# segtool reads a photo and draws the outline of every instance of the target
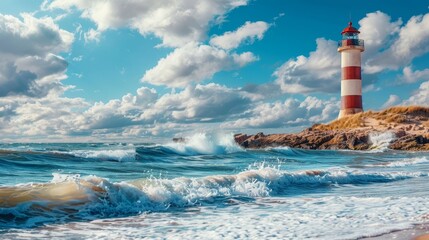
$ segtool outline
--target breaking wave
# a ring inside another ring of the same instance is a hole
[[[425,163],[429,161],[426,157],[416,157],[414,158],[408,158],[400,160],[395,160],[395,161],[379,163],[367,165],[365,166],[372,167],[401,167],[413,165],[423,163]]]
[[[122,161],[126,161],[135,160],[136,153],[136,149],[117,149],[109,150],[105,149],[107,150],[77,150],[67,153],[76,157],[91,159],[102,159],[107,160]]]
[[[184,139],[184,141],[171,143],[162,146],[178,154],[187,155],[216,155],[227,154],[245,151],[235,142],[233,134],[213,133],[198,133]]]
[[[372,145],[371,146],[372,149],[374,150],[383,151],[387,150],[390,143],[395,140],[396,137],[394,133],[392,132],[385,132],[383,133],[371,133],[369,136],[369,140]]]
[[[60,174],[54,173],[51,182],[42,184],[26,184],[8,187],[0,187],[0,228],[27,227],[32,227],[47,223],[83,220],[91,220],[99,218],[128,216],[150,211],[166,211],[171,208],[181,208],[198,205],[211,204],[219,201],[224,202],[229,199],[240,198],[254,198],[281,195],[287,193],[291,187],[308,189],[310,187],[317,188],[332,187],[343,184],[361,184],[384,183],[418,177],[426,177],[427,174],[416,172],[412,173],[400,172],[372,172],[351,171],[343,169],[317,170],[289,172],[270,167],[262,166],[257,169],[251,169],[243,171],[235,175],[217,175],[198,178],[187,178],[183,177],[171,179],[153,178],[139,179],[126,182],[111,182],[106,179],[95,176],[85,176]]]

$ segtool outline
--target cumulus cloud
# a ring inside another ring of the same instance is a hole
[[[92,129],[101,129],[118,128],[144,123],[137,119],[142,112],[157,100],[158,94],[155,89],[143,87],[136,90],[136,95],[128,94],[124,95],[121,99],[113,99],[106,103],[100,102],[95,103],[94,105],[83,113],[85,129],[89,130]]]
[[[418,89],[414,92],[410,98],[404,101],[403,102],[404,105],[428,105],[429,103],[429,81],[426,81],[421,84]]]
[[[83,99],[77,98],[67,98],[49,97],[39,98],[15,97],[8,97],[0,98],[0,121],[4,124],[1,133],[3,137],[15,137],[28,138],[35,137],[40,140],[40,136],[58,137],[60,138],[66,136],[72,129],[76,129],[78,122],[75,121],[83,110],[88,105]]]
[[[204,128],[218,128],[220,123],[227,122],[220,127],[241,127],[245,128],[301,126],[310,123],[324,121],[331,118],[337,114],[338,102],[334,100],[324,101],[314,97],[308,97],[302,102],[295,99],[289,99],[284,102],[264,103],[254,94],[239,88],[230,88],[217,84],[212,83],[204,85],[189,86],[181,91],[159,95],[155,89],[144,87],[140,88],[133,94],[127,94],[118,99],[90,104],[83,99],[46,96],[42,98],[14,97],[9,96],[0,99],[0,132],[3,136],[12,138],[18,136],[28,139],[38,139],[42,136],[49,136],[49,140],[59,139],[63,141],[69,139],[79,140],[86,139],[102,139],[106,140],[135,139],[139,137],[170,137],[181,132]]]
[[[58,90],[62,88],[60,81],[65,78],[65,73],[67,66],[67,62],[62,58],[56,55],[61,52],[68,51],[73,40],[73,34],[59,28],[54,22],[52,18],[47,17],[38,19],[29,14],[21,14],[22,20],[12,16],[0,14],[0,40],[2,43],[0,47],[0,97],[11,95],[25,95],[35,97],[41,97],[45,96],[53,89]]]
[[[390,95],[388,99],[382,106],[383,110],[384,108],[388,108],[396,105],[400,103],[401,99],[399,96],[395,95]]]
[[[322,122],[333,119],[338,113],[338,101],[334,100],[323,101],[315,97],[307,97],[304,101],[300,102],[298,99],[290,98],[283,102],[277,101],[273,103],[262,103],[258,105],[250,111],[250,116],[246,118],[241,118],[232,122],[224,124],[226,127],[239,128],[275,128],[307,125],[313,123]]]
[[[207,45],[195,42],[191,42],[181,47],[177,48],[167,56],[161,59],[155,67],[147,71],[141,81],[150,83],[154,85],[162,85],[170,87],[185,87],[192,83],[198,83],[206,79],[212,78],[214,74],[221,71],[237,69],[259,59],[252,52],[237,53],[228,51],[239,46],[243,41],[248,40],[252,41],[256,39],[262,39],[265,32],[269,26],[267,23],[260,21],[254,23],[248,22],[233,32],[228,32],[221,36],[216,36],[212,38],[209,45]]]
[[[0,64],[0,73],[1,71],[0,80],[0,98],[8,95],[23,94],[29,93],[32,86],[37,77],[35,74],[28,71],[21,71],[17,72],[16,66],[11,63],[7,63],[2,66]]]
[[[79,98],[70,98],[54,96],[49,95],[41,98],[31,98],[24,96],[11,96],[0,98],[0,120],[1,124],[0,131],[3,137],[8,137],[13,138],[18,136],[27,140],[34,139],[39,139],[44,136],[49,136],[48,141],[55,139],[63,141],[69,139],[84,139],[86,138],[97,139],[97,137],[112,138],[120,136],[124,138],[128,134],[137,132],[129,130],[138,128],[147,130],[154,126],[150,124],[138,125],[139,121],[137,118],[158,99],[158,93],[153,89],[143,87],[138,89],[134,95],[130,94],[126,94],[120,99],[115,99],[106,103],[98,102],[92,105],[83,99]]]
[[[164,119],[169,119],[178,122],[205,122],[222,121],[229,118],[234,118],[234,116],[238,116],[248,108],[252,102],[250,97],[245,93],[237,89],[233,89],[213,83],[205,85],[198,85],[194,87],[189,87],[178,93],[164,95],[147,111],[143,113],[141,117],[148,120],[160,119],[160,115]]]
[[[419,81],[425,80],[429,80],[429,69],[419,70],[413,71],[412,67],[410,66],[408,66],[403,69],[403,74],[401,78],[401,80],[402,80],[407,83],[413,83]]]
[[[0,14],[0,40],[2,43],[0,46],[0,52],[3,58],[9,59],[13,59],[19,56],[31,56],[36,55],[38,56],[46,54],[48,52],[56,53],[68,50],[73,40],[73,34],[59,28],[54,22],[53,18],[47,17],[38,19],[29,14],[23,13],[25,14],[21,14],[23,21],[13,16]]]
[[[232,32],[227,32],[220,36],[214,36],[210,41],[210,45],[214,46],[228,50],[237,48],[243,41],[248,41],[252,42],[257,39],[262,40],[265,32],[270,28],[268,23],[261,21],[256,22],[246,22],[243,26]]]
[[[387,69],[390,70],[397,70],[402,67],[409,65],[413,59],[426,53],[429,52],[429,13],[424,15],[413,16],[405,25],[399,28],[398,33],[398,37],[394,38],[391,43],[384,47],[383,50],[367,61],[365,63],[366,72],[371,73],[380,72]]]
[[[323,92],[337,92],[340,86],[340,56],[337,51],[337,43],[331,40],[327,40],[323,38],[316,39],[317,49],[310,53],[309,57],[299,56],[295,59],[291,59],[286,62],[275,71],[273,75],[276,77],[276,83],[280,85],[282,91],[288,93],[306,93],[318,91]]]
[[[207,45],[203,45],[193,42],[176,49],[166,57],[160,60],[156,66],[145,73],[142,79],[143,82],[147,82],[156,85],[164,85],[170,87],[185,87],[191,83],[197,83],[212,77],[216,73],[223,70],[230,70],[245,66],[249,63],[257,60],[257,57],[252,54],[254,53],[247,52],[239,54],[235,53],[231,54],[221,49]]]
[[[127,133],[132,134],[158,134],[162,135],[169,134],[180,129],[165,131],[169,128],[167,126],[179,126],[183,129],[189,128],[195,124],[208,124],[236,118],[252,107],[252,97],[247,93],[239,89],[229,88],[217,84],[211,83],[212,84],[191,86],[177,93],[170,93],[160,96],[154,89],[143,87],[138,89],[135,94],[126,94],[120,99],[115,99],[111,100],[106,103],[98,102],[88,107],[88,103],[82,103],[87,109],[81,109],[79,114],[65,108],[64,113],[72,124],[64,125],[65,129],[61,130],[72,136],[87,135],[96,136],[100,134],[105,136],[112,134],[119,137],[116,133],[123,132],[122,136]],[[37,127],[38,122],[32,119]],[[19,115],[24,113],[20,110]],[[48,108],[53,111],[54,108]]]
[[[174,0],[166,0],[162,1],[156,0],[137,1],[133,0],[53,0],[43,6],[52,9],[58,8],[69,10],[76,8],[82,11],[82,17],[87,18],[97,24],[97,29],[88,33],[88,39],[98,39],[98,37],[90,38],[90,36],[96,36],[99,34],[93,34],[109,29],[113,29],[123,27],[129,27],[138,30],[142,35],[153,34],[161,39],[164,45],[176,47],[182,46],[191,41],[202,41],[206,36],[207,28],[216,17],[222,16],[233,9],[242,6],[247,5],[248,0],[182,0],[178,1]]]
[[[401,19],[391,23],[391,17],[388,15],[380,11],[375,12],[369,13],[363,18],[359,22],[360,27],[359,29],[360,33],[359,37],[365,41],[365,48],[364,57],[371,57],[381,49],[390,44],[389,42],[393,36],[395,36],[399,31],[402,21]],[[368,69],[372,66],[366,66],[365,69]]]
[[[325,101],[314,97],[308,97],[302,101],[291,98],[283,102],[266,103],[262,102],[248,92],[238,88],[230,88],[217,84],[211,83],[203,85],[190,86],[179,92],[169,93],[159,96],[154,89],[144,88],[139,89],[137,95],[128,94],[120,99],[112,100],[106,103],[99,102],[95,104],[82,114],[79,126],[86,126],[80,129],[81,132],[91,132],[91,134],[116,134],[120,132],[130,134],[174,135],[176,131],[188,130],[210,126],[217,127],[219,123],[226,122],[220,127],[229,128],[269,128],[299,126],[307,125],[311,123],[324,122],[335,118],[338,113],[339,102],[334,99]],[[172,130],[173,126],[179,129]]]
[[[217,1],[205,0],[183,0],[179,1],[173,0],[162,1],[102,0],[87,1],[79,0],[55,0],[44,2],[43,7],[50,9],[60,8],[70,11],[77,9],[82,12],[82,17],[90,19],[97,24],[97,28],[90,30],[84,34],[85,42],[94,41],[99,42],[102,31],[123,27],[137,29],[142,35],[153,34],[162,39],[164,46],[177,47],[174,51],[164,58],[160,59],[157,65],[151,69],[147,70],[142,78],[143,82],[170,87],[185,87],[192,83],[197,83],[210,78],[219,71],[237,69],[259,59],[251,52],[237,53],[231,53],[227,51],[235,48],[245,41],[252,42],[257,39],[261,40],[269,25],[263,21],[253,22],[246,22],[243,26],[232,32],[228,32],[221,36],[212,37],[211,45],[201,44],[206,38],[206,33],[210,24],[214,19],[222,16],[236,7],[247,5],[248,0],[221,0]]]

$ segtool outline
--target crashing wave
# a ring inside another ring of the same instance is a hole
[[[396,181],[410,178],[427,176],[427,174],[398,172],[393,173],[352,171],[341,169],[288,172],[269,167],[263,167],[244,171],[234,175],[221,175],[198,178],[187,178],[163,179],[151,178],[115,183],[96,176],[87,176],[56,174],[50,183],[21,185],[12,187],[0,187],[0,228],[9,227],[30,227],[40,224],[71,219],[84,219],[88,220],[97,218],[125,216],[148,211],[164,211],[170,207],[179,208],[203,204],[235,197],[264,197],[287,193],[290,187],[317,187],[330,187],[343,184],[366,184]]]
[[[383,133],[373,133],[369,134],[369,141],[371,144],[371,148],[374,150],[383,151],[388,149],[388,147],[392,141],[394,141],[396,137],[394,133],[392,132],[385,132]]]
[[[368,167],[402,167],[407,166],[414,165],[427,162],[429,161],[426,157],[416,157],[414,158],[408,158],[400,160],[397,160],[389,162],[385,162],[373,164],[365,165]]]
[[[102,150],[98,150],[77,150],[67,153],[76,157],[91,159],[102,159],[106,160],[123,161],[127,161],[134,160],[136,155],[136,150],[134,149],[116,149],[110,150],[106,149]]]
[[[162,146],[178,154],[187,155],[214,155],[227,154],[244,151],[234,140],[233,134],[215,133],[197,133],[183,140],[167,144]]]

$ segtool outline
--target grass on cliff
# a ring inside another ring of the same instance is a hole
[[[428,124],[429,116],[429,108],[418,106],[399,106],[397,107],[392,107],[385,110],[379,112],[369,111],[352,115],[339,119],[327,124],[315,124],[312,128],[316,130],[329,130],[350,129],[354,128],[365,127],[366,125],[365,119],[369,119],[372,118],[378,120],[387,124],[401,124],[417,122],[424,122],[425,125]]]

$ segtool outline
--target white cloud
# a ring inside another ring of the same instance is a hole
[[[429,69],[419,70],[413,71],[412,67],[410,66],[408,66],[403,69],[403,75],[400,79],[407,83],[413,83],[418,81],[427,80],[425,81],[429,80]]]
[[[403,102],[404,105],[420,105],[427,106],[429,103],[429,81],[426,81],[421,84],[418,89],[414,92],[410,98],[404,101]]]
[[[323,101],[314,97],[308,97],[302,102],[295,99],[289,99],[284,102],[266,103],[260,102],[259,98],[248,92],[241,89],[231,88],[211,83],[204,85],[190,86],[181,91],[169,93],[161,96],[153,89],[144,87],[140,88],[133,94],[126,94],[120,99],[114,99],[105,103],[99,102],[91,105],[83,99],[49,96],[41,98],[9,97],[0,98],[0,134],[5,138],[14,138],[19,137],[28,141],[40,139],[44,136],[49,136],[49,141],[58,140],[65,141],[69,140],[78,141],[87,139],[108,141],[128,139],[137,139],[144,136],[147,141],[149,136],[164,137],[170,137],[176,134],[197,129],[211,129],[215,127],[243,127],[247,128],[300,126],[332,118],[337,114],[338,102],[334,100]]]
[[[41,136],[48,136],[52,139],[56,137],[61,138],[69,134],[71,130],[76,129],[79,123],[78,121],[80,114],[88,105],[83,99],[77,98],[64,98],[50,97],[38,98],[18,97],[8,97],[0,98],[0,121],[2,121],[5,127],[1,131],[2,137],[18,137],[24,139],[30,139],[32,136],[39,140]]]
[[[46,17],[38,19],[29,14],[21,14],[22,20],[12,16],[0,14],[0,55],[0,97],[11,95],[26,95],[34,97],[42,97],[47,95],[51,90],[60,91],[64,88],[59,82],[65,78],[65,73],[67,66],[67,62],[62,58],[56,55],[61,52],[68,51],[73,40],[73,34],[59,28],[54,22],[52,18]]]
[[[229,70],[236,69],[256,60],[258,59],[252,53],[248,52],[240,54],[235,53],[231,54],[221,49],[206,45],[201,45],[197,43],[190,43],[182,47],[174,50],[174,51],[164,58],[160,60],[156,66],[145,73],[142,79],[143,82],[147,82],[156,85],[164,85],[170,87],[185,87],[193,82],[197,83],[210,78],[216,73],[223,70]]]
[[[242,42],[247,41],[253,42],[257,39],[262,40],[265,32],[270,28],[268,23],[261,21],[256,22],[247,22],[242,26],[235,31],[231,32],[227,32],[220,36],[214,36],[210,41],[210,45],[229,50],[237,48]]]
[[[298,126],[296,125],[302,126],[318,122],[321,122],[333,119],[338,113],[339,106],[338,101],[333,100],[323,101],[314,97],[308,97],[302,102],[296,99],[290,98],[283,102],[277,101],[273,103],[261,103],[250,110],[250,116],[246,118],[241,118],[235,121],[224,124],[224,126],[232,128],[276,128]]]
[[[401,19],[391,23],[391,17],[388,15],[380,11],[375,12],[369,13],[363,18],[359,22],[360,27],[359,30],[360,32],[359,37],[365,41],[365,48],[364,57],[371,57],[381,49],[388,45],[390,40],[393,36],[399,32],[400,27],[402,23]],[[372,66],[366,66],[367,69]]]
[[[309,57],[299,56],[295,59],[290,59],[275,71],[273,75],[276,77],[276,82],[280,85],[282,92],[293,93],[306,93],[318,91],[325,92],[333,92],[338,91],[340,84],[340,56],[337,51],[337,43],[333,41],[320,38],[316,39],[317,47],[316,51],[310,53]]]
[[[200,41],[205,39],[207,29],[210,24],[215,18],[223,15],[237,7],[247,5],[248,0],[179,0],[166,0],[162,1],[156,0],[137,1],[133,0],[53,0],[48,4],[44,4],[51,9],[59,8],[61,9],[72,10],[74,7],[82,11],[82,17],[89,19],[97,24],[97,32],[123,27],[129,27],[138,30],[142,35],[153,34],[162,39],[164,45],[176,47],[182,46],[191,41]]]
[[[197,85],[194,87],[189,87],[178,93],[167,94],[159,98],[157,102],[153,104],[151,108],[147,110],[141,115],[141,119],[145,119],[147,121],[153,121],[157,119],[163,119],[178,122],[205,122],[222,121],[229,118],[233,118],[243,113],[250,105],[252,101],[250,96],[248,94],[237,89],[233,89],[213,83],[205,85]]]
[[[231,53],[220,47],[230,50],[245,41],[251,42],[257,39],[262,39],[265,32],[270,26],[266,23],[261,21],[257,22],[247,22],[237,30],[212,39],[213,46],[201,44],[205,40],[208,28],[214,19],[220,18],[236,7],[247,5],[248,0],[220,0],[216,1],[208,0],[172,0],[162,1],[148,0],[144,1],[124,0],[95,0],[91,1],[75,0],[54,0],[49,2],[44,2],[44,6],[53,9],[58,8],[70,11],[77,9],[82,12],[82,17],[90,19],[97,24],[97,29],[91,29],[84,34],[85,41],[100,41],[101,33],[106,30],[124,27],[136,29],[143,35],[153,34],[162,39],[163,45],[177,48],[167,56],[159,60],[158,64],[151,69],[147,70],[142,78],[143,82],[170,87],[185,87],[192,83],[197,83],[210,78],[216,73],[220,71],[237,69],[259,59],[252,52],[236,53]]]
[[[398,37],[394,38],[386,45],[380,47],[382,51],[369,59],[365,63],[365,71],[369,73],[376,73],[385,70],[397,70],[402,67],[409,65],[413,59],[426,53],[429,52],[429,13],[424,15],[414,16],[407,22],[405,26],[400,27],[398,33]]]
[[[85,120],[86,129],[98,129],[119,128],[142,123],[138,118],[140,114],[149,108],[158,98],[158,93],[153,89],[143,87],[136,90],[136,95],[128,94],[124,95],[121,100],[117,99],[111,100],[106,103],[99,102],[94,104],[93,106],[83,113]]]
[[[396,105],[400,103],[401,100],[399,96],[395,95],[390,95],[388,99],[382,106],[383,110],[384,108],[388,108]]]
[[[92,41],[97,43],[100,42],[101,34],[102,33],[98,30],[92,29],[91,28],[88,32],[84,33],[84,38],[87,43]]]
[[[54,22],[52,18],[48,17],[38,19],[29,14],[23,13],[25,14],[21,14],[23,21],[13,16],[0,14],[0,43],[0,50],[3,60],[8,59],[13,59],[17,57],[24,56],[43,55],[49,52],[55,53],[67,51],[73,41],[73,34],[59,28]]]
[[[67,125],[67,130],[69,135],[90,135],[95,136],[98,134],[105,136],[123,131],[132,134],[140,133],[166,135],[161,130],[167,131],[167,126],[179,125],[183,128],[189,128],[195,124],[219,122],[229,119],[235,119],[246,111],[251,107],[252,99],[249,94],[238,89],[229,88],[216,84],[213,83],[205,85],[197,85],[194,87],[189,87],[179,92],[166,94],[160,97],[154,89],[143,87],[138,89],[135,95],[131,94],[126,94],[120,99],[113,99],[106,103],[98,102],[93,105],[79,114],[72,116],[68,114],[69,121],[74,124],[73,126]],[[169,133],[181,130],[169,129]]]
[[[44,139],[48,141],[80,141],[89,139],[96,140],[102,139],[106,141],[118,139],[136,139],[143,136],[147,137],[155,135],[163,137],[172,136],[178,132],[194,129],[212,123],[216,123],[229,119],[234,119],[251,107],[252,99],[249,94],[239,89],[234,89],[212,83],[205,85],[198,85],[194,87],[189,87],[182,91],[161,96],[153,89],[143,87],[138,89],[135,94],[126,94],[120,99],[113,99],[106,103],[100,102],[91,105],[83,99],[75,98],[67,98],[50,95],[42,98],[31,98],[23,96],[11,96],[0,98],[0,133],[4,138],[31,141]],[[49,139],[43,138],[49,135]]]

